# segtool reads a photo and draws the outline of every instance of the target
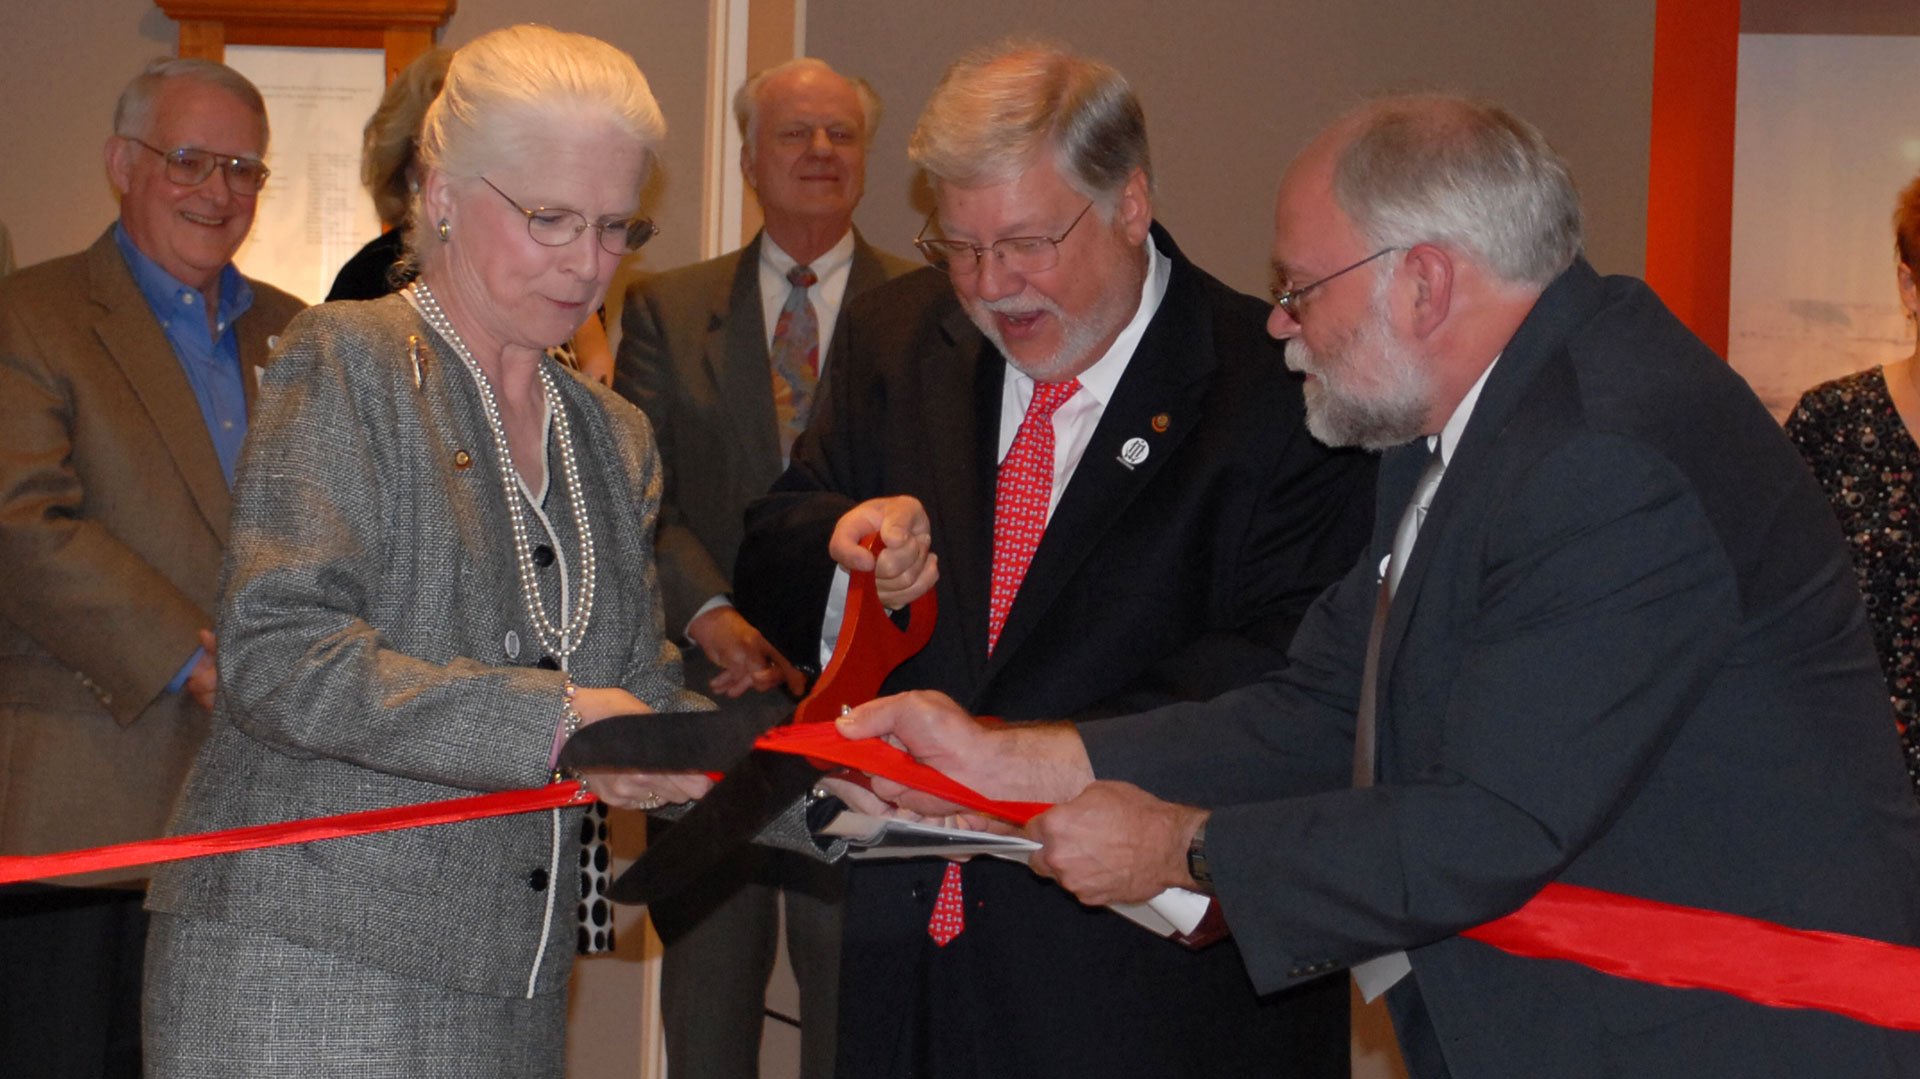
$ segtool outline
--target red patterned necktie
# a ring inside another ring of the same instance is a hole
[[[1078,381],[1035,383],[1033,395],[1019,429],[997,474],[988,640],[990,653],[995,645],[1045,527],[1052,491],[1052,479],[1055,460],[1052,415],[1081,388]]]
[[[805,427],[810,413],[811,401],[818,378],[818,319],[806,292],[818,279],[808,266],[794,266],[786,275],[792,287],[777,319],[770,352],[774,398],[783,460],[789,457],[793,441]]]
[[[1019,429],[999,470],[996,487],[992,573],[989,615],[989,653],[993,649],[1043,533],[1051,500],[1055,453],[1053,418],[1055,412],[1081,388],[1077,380],[1035,384],[1033,395]],[[960,863],[949,863],[946,867],[928,926],[929,936],[943,948],[964,929]]]

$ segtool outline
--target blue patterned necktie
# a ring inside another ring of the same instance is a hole
[[[783,462],[790,457],[792,443],[807,423],[819,374],[819,337],[817,317],[806,291],[817,281],[817,276],[808,266],[794,266],[786,275],[792,287],[778,317],[771,346],[772,381]]]

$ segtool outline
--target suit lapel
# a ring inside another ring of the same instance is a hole
[[[226,541],[231,497],[196,396],[170,345],[132,277],[110,231],[89,249],[87,263],[90,297],[104,312],[93,329],[104,349],[127,380],[168,451],[179,474],[208,526],[223,545]]]
[[[920,444],[927,456],[926,469],[932,502],[927,509],[946,534],[933,537],[944,581],[949,582],[956,610],[941,610],[940,618],[953,620],[967,651],[968,670],[980,670],[985,664],[992,547],[993,493],[1004,361],[957,306],[943,321],[937,331],[943,347],[918,361],[923,395],[920,412],[927,426]]]
[[[1489,478],[1495,441],[1552,356],[1559,352],[1574,327],[1589,318],[1600,297],[1600,278],[1584,259],[1579,259],[1544,292],[1500,354],[1448,464],[1448,468],[1421,527],[1421,537],[1433,536],[1436,542],[1416,542],[1384,627],[1379,670],[1384,681],[1417,607],[1425,577],[1455,516],[1470,514],[1477,487]],[[1405,489],[1389,513],[1376,521],[1376,536],[1384,535],[1387,548],[1428,454],[1423,439],[1391,452],[1402,456]],[[1383,463],[1380,482],[1384,491],[1393,462]]]
[[[856,227],[854,231],[854,250],[847,284],[841,309],[845,310],[847,302],[868,290],[886,282],[887,277],[885,268],[874,251],[864,240]]]
[[[233,329],[238,344],[243,380],[243,387],[248,416],[252,415],[261,376],[270,358],[272,348],[278,343],[279,336],[252,335],[245,332],[248,318],[255,313],[251,310],[235,321]]]
[[[733,404],[725,410],[735,428],[735,434],[748,459],[768,462],[776,472],[780,456],[777,419],[774,407],[764,313],[759,287],[759,247],[763,237],[757,236],[739,251],[733,273],[726,288],[714,294],[706,332],[704,357],[708,372],[723,399]]]
[[[1193,271],[1163,235],[1156,232],[1156,241],[1175,263],[1166,294],[1128,364],[1049,523],[1003,627],[990,669],[1002,667],[1036,626],[1107,532],[1168,462],[1201,414],[1201,400],[1216,363],[1206,305]],[[1146,448],[1144,456],[1124,454],[1129,446]]]

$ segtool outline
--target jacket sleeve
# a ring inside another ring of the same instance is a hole
[[[666,624],[670,633],[678,637],[706,601],[731,591],[727,574],[688,524],[679,504],[678,480],[671,463],[679,458],[672,405],[680,390],[666,321],[646,278],[635,283],[622,309],[622,338],[616,357],[615,389],[642,410],[650,420],[662,467],[655,549]]]
[[[1448,671],[1425,670],[1421,699],[1438,712],[1417,722],[1440,724],[1437,758],[1378,787],[1308,792],[1290,786],[1284,765],[1265,797],[1218,799],[1208,841],[1217,892],[1260,991],[1286,985],[1302,966],[1327,961],[1345,965],[1398,949],[1428,944],[1510,912],[1555,878],[1603,832],[1644,782],[1723,661],[1739,630],[1740,603],[1735,575],[1698,497],[1671,463],[1623,439],[1593,436],[1566,445],[1536,464],[1486,525],[1475,573],[1476,605],[1464,618],[1462,653]],[[1317,668],[1297,664],[1278,680],[1221,704],[1231,738],[1225,749],[1279,762],[1325,684]],[[1294,651],[1316,648],[1317,621],[1309,620]],[[1359,619],[1347,617],[1346,649]],[[1143,768],[1150,790],[1160,780]]]
[[[376,771],[462,788],[491,791],[542,782],[560,714],[563,673],[535,668],[495,667],[459,655],[436,663],[400,651],[364,617],[376,601],[392,602],[394,574],[419,591],[447,585],[449,568],[415,566],[410,537],[392,526],[408,496],[396,405],[368,345],[340,327],[323,306],[295,321],[274,364],[267,370],[238,479],[220,623],[221,714],[250,736],[294,757],[333,757]]]
[[[81,416],[72,379],[48,353],[62,346],[43,339],[22,307],[23,293],[0,289],[0,385],[0,538],[0,618],[18,628],[62,664],[84,677],[119,723],[132,723],[163,691],[198,646],[197,632],[213,623],[209,614],[167,577],[85,511],[89,494],[74,452],[74,425],[111,419]]]
[[[684,688],[681,654],[664,629],[661,605],[648,599],[659,596],[657,546],[642,566],[622,566],[622,574],[639,574],[633,589],[639,596],[643,614],[630,626],[634,641],[619,684],[658,712],[707,711],[715,706],[703,696]],[[630,484],[630,499],[637,515],[632,527],[641,535],[651,530],[658,516],[661,499],[661,463],[648,417],[616,401],[607,418]]]

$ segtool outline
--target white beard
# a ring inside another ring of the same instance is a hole
[[[1385,297],[1391,279],[1383,277],[1375,288],[1367,318],[1321,355],[1306,346],[1303,336],[1291,339],[1285,348],[1288,368],[1315,376],[1304,388],[1309,432],[1329,446],[1358,446],[1375,452],[1405,443],[1423,433],[1432,394],[1432,381],[1412,350],[1394,336]]]
[[[1133,292],[1117,291],[1112,300],[1103,298],[1099,305],[1082,318],[1069,318],[1049,297],[1028,291],[993,301],[961,298],[962,305],[969,317],[1008,362],[1037,382],[1058,382],[1077,376],[1099,358],[1092,351],[1124,325],[1133,312],[1126,304],[1137,300],[1137,283]],[[1054,353],[1036,360],[1022,360],[1015,357],[1000,332],[994,314],[1019,315],[1043,310],[1060,323],[1060,342]]]

